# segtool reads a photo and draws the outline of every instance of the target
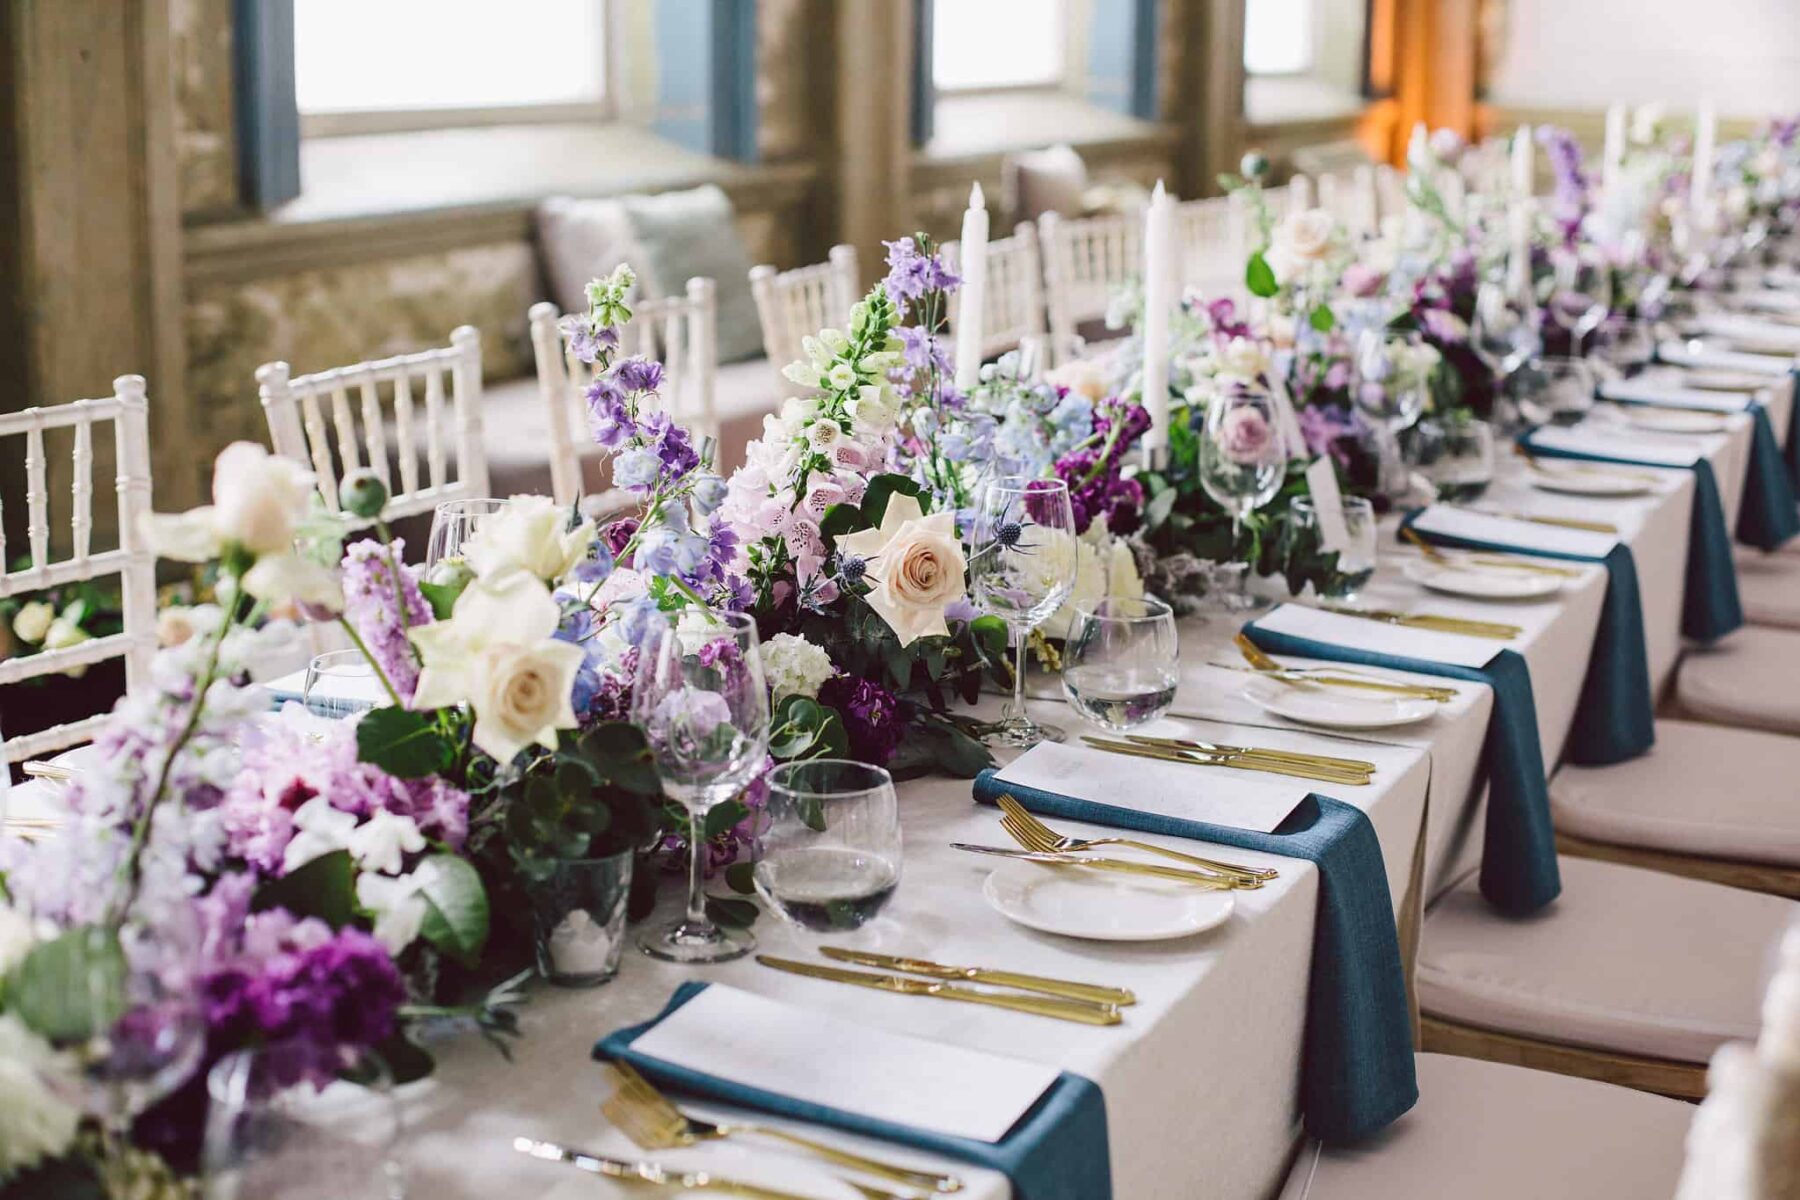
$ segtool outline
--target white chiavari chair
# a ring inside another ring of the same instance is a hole
[[[323,502],[331,512],[339,512],[338,484],[343,476],[367,466],[388,486],[391,498],[384,515],[390,520],[432,512],[440,502],[486,497],[489,484],[482,428],[480,339],[477,329],[464,325],[451,333],[450,345],[294,377],[285,361],[265,364],[255,372],[275,451],[313,470]]]
[[[715,405],[717,297],[716,281],[697,276],[687,281],[684,295],[632,302],[633,318],[620,329],[619,356],[642,355],[663,362],[663,380],[657,395],[661,407],[695,436],[717,437],[719,421]],[[574,504],[583,494],[582,451],[590,445],[585,393],[594,369],[571,354],[558,326],[560,314],[555,304],[543,301],[528,310],[540,392],[548,417],[553,495],[560,505]]]
[[[1331,213],[1353,238],[1358,239],[1373,235],[1379,228],[1379,207],[1373,166],[1364,165],[1356,167],[1347,174],[1323,174],[1318,179],[1318,205]]]
[[[1082,326],[1102,321],[1116,292],[1143,273],[1142,213],[1111,213],[1072,220],[1052,211],[1039,217],[1039,231],[1044,263],[1045,293],[1053,364],[1068,360],[1081,344]]]
[[[765,353],[777,375],[782,394],[793,392],[797,386],[780,373],[785,366],[803,357],[802,340],[824,328],[842,328],[860,294],[860,272],[855,247],[843,243],[831,248],[826,262],[781,272],[765,264],[751,269],[749,279],[762,330]]]
[[[1276,210],[1279,214],[1286,215],[1308,210],[1316,206],[1315,191],[1312,179],[1305,174],[1296,172],[1290,178],[1286,186],[1286,202],[1284,206]]]
[[[1376,165],[1373,170],[1378,219],[1384,220],[1390,217],[1402,217],[1408,207],[1405,174],[1390,164],[1382,163]]]
[[[0,598],[116,575],[121,581],[123,631],[59,649],[46,649],[30,655],[0,659],[0,687],[123,657],[128,688],[146,680],[156,646],[155,561],[142,527],[151,506],[146,387],[144,378],[131,374],[114,379],[114,396],[0,414],[0,442],[23,436],[29,565],[8,571],[9,553],[0,531]],[[95,551],[93,510],[95,427],[111,424],[118,523],[118,546]],[[67,557],[53,557],[51,504],[47,475],[46,433],[72,440],[70,543]],[[107,716],[103,713],[0,742],[0,772],[8,762],[21,761],[90,740]]]
[[[1249,251],[1248,241],[1250,216],[1247,202],[1239,192],[1229,195],[1182,202],[1176,205],[1174,217],[1177,241],[1180,251],[1179,282],[1183,288],[1194,288],[1213,298],[1235,294],[1242,284]]]
[[[987,249],[981,357],[986,360],[1016,349],[1041,348],[1046,334],[1043,289],[1043,270],[1036,229],[1030,222],[1020,222],[1010,237],[989,241]],[[949,269],[960,270],[960,241],[945,242],[940,250]],[[957,326],[962,292],[951,292],[949,318],[953,330]]]

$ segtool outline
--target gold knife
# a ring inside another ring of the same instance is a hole
[[[1265,748],[1245,747],[1181,739],[1128,734],[1124,738],[1134,744],[1178,750],[1188,750],[1203,753],[1256,758],[1334,768],[1359,773],[1373,773],[1378,767],[1371,761]]]
[[[1431,614],[1415,614],[1379,609],[1359,609],[1343,605],[1326,604],[1321,606],[1324,610],[1338,614],[1372,620],[1399,626],[1482,637],[1498,640],[1512,640],[1524,631],[1518,625]]]
[[[1064,852],[1030,850],[1019,848],[960,843],[951,843],[951,848],[964,852],[1001,857],[1049,865],[1085,867],[1103,871],[1165,879],[1213,890],[1230,890],[1261,886],[1261,880],[1252,884],[1220,874],[1186,870],[1129,860]]]
[[[1247,770],[1352,786],[1365,786],[1371,782],[1367,774],[1336,769],[1220,755],[1211,755],[1200,752],[1149,747],[1083,735],[1082,741],[1096,749],[1168,762]]]
[[[561,1163],[591,1174],[619,1180],[655,1184],[683,1191],[710,1191],[751,1200],[807,1200],[799,1194],[740,1182],[703,1171],[682,1171],[646,1161],[634,1161],[601,1156],[538,1139],[515,1137],[512,1144],[515,1151],[545,1161]]]
[[[1116,1005],[1060,998],[991,993],[938,981],[911,979],[896,975],[855,971],[758,954],[755,960],[763,966],[812,978],[855,985],[883,991],[992,1006],[1057,1019],[1092,1025],[1107,1026],[1120,1024],[1121,1018]]]
[[[1556,527],[1574,529],[1604,534],[1616,534],[1620,531],[1615,525],[1605,522],[1553,516],[1538,515],[1519,512],[1514,513],[1494,512],[1483,509],[1471,508],[1469,511]]]
[[[1330,673],[1322,669],[1277,667],[1273,669],[1259,669],[1212,661],[1209,666],[1235,672],[1267,676],[1283,681],[1368,690],[1412,698],[1428,699],[1440,702],[1447,702],[1455,699],[1459,693],[1455,689],[1384,681]],[[1178,712],[1170,712],[1175,716],[1185,716]],[[1197,719],[1217,719],[1201,717]]]
[[[1128,1006],[1136,1003],[1135,995],[1129,990],[1005,971],[973,967],[949,966],[922,959],[892,956],[832,946],[820,946],[820,953],[832,959],[857,965],[944,979],[957,979],[1113,1005]]]

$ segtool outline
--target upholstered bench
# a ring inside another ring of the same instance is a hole
[[[1684,1141],[1695,1110],[1685,1103],[1612,1085],[1471,1059],[1424,1053],[1416,1057],[1420,1097],[1415,1107],[1374,1141],[1348,1148],[1303,1147],[1278,1200],[1518,1200],[1548,1197],[1579,1197],[1583,1200],[1641,1200],[1673,1197],[1682,1170]]]
[[[1755,625],[1800,629],[1800,557],[1784,553],[1767,553],[1740,548],[1735,556],[1740,600],[1747,621]]]
[[[1424,1017],[1424,1048],[1610,1080],[1686,1098],[1703,1094],[1704,1064],[1723,1041],[1755,1038],[1768,952],[1798,911],[1785,899],[1628,866],[1561,856],[1562,896],[1541,912],[1525,919],[1501,915],[1480,896],[1473,873],[1435,903],[1425,917],[1418,958],[1417,990]]]
[[[1684,656],[1678,673],[1674,697],[1680,714],[1700,721],[1800,735],[1800,631],[1750,624],[1711,646],[1693,649]]]

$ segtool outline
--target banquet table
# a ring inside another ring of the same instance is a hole
[[[747,959],[710,967],[679,967],[628,954],[617,980],[588,992],[533,985],[510,1061],[465,1033],[432,1044],[438,1071],[400,1089],[405,1116],[404,1154],[412,1195],[449,1198],[623,1196],[637,1190],[515,1154],[510,1143],[522,1135],[623,1157],[643,1157],[598,1111],[609,1087],[589,1051],[601,1036],[656,1015],[679,984],[692,980],[728,985],[866,1025],[1051,1065],[1092,1079],[1104,1092],[1115,1196],[1133,1199],[1266,1196],[1276,1191],[1301,1136],[1298,1093],[1319,879],[1312,863],[1239,849],[1218,849],[1217,856],[1281,872],[1266,888],[1237,892],[1235,914],[1219,928],[1183,940],[1142,943],[1077,941],[1011,924],[982,901],[989,861],[950,849],[950,842],[1004,843],[994,811],[972,804],[968,780],[929,777],[901,784],[905,875],[880,920],[854,935],[824,940],[865,949],[1127,987],[1140,998],[1116,1028],[1090,1028],[985,1008],[897,996],[781,974]],[[1180,685],[1173,712],[1158,733],[1364,757],[1378,764],[1370,787],[1320,789],[1366,812],[1379,838],[1390,897],[1402,928],[1416,930],[1422,908],[1479,862],[1486,775],[1481,760],[1494,695],[1482,684],[1452,680],[1457,696],[1419,726],[1337,736],[1272,717],[1240,695],[1245,676],[1230,642],[1240,620],[1217,614],[1181,623]],[[1529,664],[1544,762],[1554,768],[1573,720],[1608,581],[1604,567],[1582,565],[1558,595],[1500,604],[1426,592],[1402,571],[1416,551],[1398,542],[1392,515],[1383,522],[1380,566],[1358,603],[1516,623],[1523,632],[1510,643]],[[1694,485],[1691,470],[1661,470],[1647,495],[1615,499],[1555,495],[1531,487],[1523,464],[1509,459],[1479,506],[1493,511],[1609,521],[1633,552],[1639,574],[1651,681],[1659,690],[1672,673],[1681,645],[1681,599]],[[827,1200],[857,1194],[812,1160],[764,1143],[732,1141],[654,1155]],[[1751,421],[1734,417],[1724,432],[1691,439],[1716,472],[1730,524],[1742,493]],[[811,1127],[810,1135],[887,1158],[960,1174],[971,1198],[1007,1197],[1010,1185],[999,1173]],[[814,960],[819,939],[795,933],[765,915],[756,928],[767,953]],[[1762,393],[1777,435],[1785,437],[1793,399],[1785,382]],[[26,812],[46,806],[43,788],[20,788],[13,799]],[[1195,789],[1228,788],[1231,771],[1201,772]],[[1104,837],[1107,828],[1055,820],[1060,832]],[[1050,710],[1057,693],[1044,680],[1035,703]],[[1145,835],[1145,839],[1192,850],[1191,841]],[[1072,726],[1068,709],[1040,714]],[[695,1104],[707,1116],[731,1110]]]

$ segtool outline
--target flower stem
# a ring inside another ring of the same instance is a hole
[[[390,698],[395,707],[406,707],[381,665],[374,657],[360,634],[344,615],[340,614],[337,621],[348,635],[356,649],[363,655]],[[404,608],[401,614],[404,620]]]

